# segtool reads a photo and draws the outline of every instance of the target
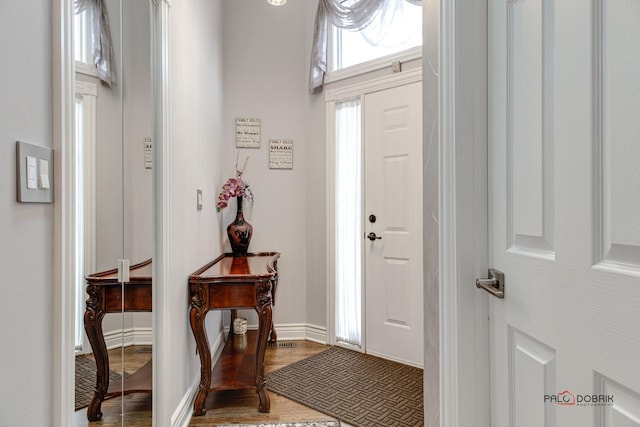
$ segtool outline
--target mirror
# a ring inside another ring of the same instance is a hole
[[[152,171],[151,157],[153,128],[152,113],[152,12],[155,5],[149,0],[75,0],[81,12],[74,15],[73,47],[76,64],[74,95],[76,174],[78,182],[76,188],[78,224],[78,272],[76,318],[76,399],[75,426],[84,426],[99,421],[101,425],[129,425],[131,419],[151,425],[151,348],[153,336],[151,310],[151,257],[153,252]],[[110,30],[115,80],[110,87],[92,64],[95,48],[92,44],[93,27],[102,25]],[[129,279],[118,274],[118,260],[129,260],[120,264],[121,271],[129,271]],[[103,12],[109,22],[104,26]]]

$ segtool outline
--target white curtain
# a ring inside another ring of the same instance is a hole
[[[327,55],[330,25],[353,31],[361,31],[371,25],[365,36],[370,43],[377,44],[386,32],[395,13],[402,8],[403,1],[420,6],[423,0],[319,0],[314,30],[309,87],[310,93],[315,93],[321,90],[324,80],[324,76],[327,71]]]
[[[98,78],[110,87],[116,83],[115,64],[109,22],[106,7],[103,0],[75,0],[74,5],[76,14],[81,13],[90,8],[92,12],[93,20],[91,27],[92,35],[92,47],[94,64],[97,68]]]
[[[335,192],[336,196],[335,215],[335,233],[336,249],[335,253],[336,287],[335,299],[336,315],[336,341],[361,346],[362,327],[361,323],[362,253],[362,205],[361,183],[362,179],[361,158],[361,110],[359,97],[336,103],[336,156],[335,160],[336,170]]]

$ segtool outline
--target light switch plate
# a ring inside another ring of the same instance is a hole
[[[16,141],[16,179],[17,201],[25,203],[53,203],[54,199],[54,185],[53,150],[49,148],[27,143],[20,141]]]

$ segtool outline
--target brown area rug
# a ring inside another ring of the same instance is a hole
[[[96,380],[96,367],[94,359],[84,355],[75,356],[75,410],[87,407],[93,397]],[[120,380],[121,375],[113,370],[110,370],[110,384]]]
[[[332,416],[356,427],[382,426],[387,427],[416,427],[424,425],[423,404],[423,371],[424,370],[338,347],[333,347],[320,353],[270,373],[267,378],[268,389],[290,399]]]

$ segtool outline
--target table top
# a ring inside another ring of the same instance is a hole
[[[125,284],[150,284],[152,281],[152,259],[145,260],[146,261],[130,266],[130,280]],[[109,284],[118,283],[118,271],[117,268],[89,275],[85,278],[87,282],[94,284]]]
[[[235,257],[230,253],[223,254],[195,272],[189,278],[189,282],[200,282],[211,283],[257,279],[273,276],[276,272],[276,264],[280,254],[276,252],[263,252],[261,253],[250,253],[245,256]]]

